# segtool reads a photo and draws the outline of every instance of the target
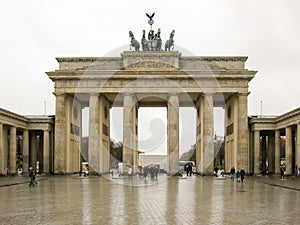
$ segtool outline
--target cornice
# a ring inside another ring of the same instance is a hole
[[[240,61],[244,62],[247,61],[248,57],[246,56],[182,56],[180,59],[180,60],[185,61]]]
[[[98,61],[96,62],[118,61],[122,59],[119,57],[57,57],[56,59],[59,63],[68,62],[93,62]]]

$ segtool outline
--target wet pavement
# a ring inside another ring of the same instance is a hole
[[[223,179],[207,176],[202,177],[198,176],[187,177],[186,179],[175,177],[169,178],[164,175],[160,175],[157,180],[149,178],[145,180],[136,176],[131,180],[116,176],[112,177],[108,175],[100,177],[94,176],[87,177],[73,176],[37,176],[38,183],[37,187],[29,187],[29,177],[25,176],[0,177],[0,224],[280,224],[299,224],[300,218],[300,177],[289,177],[285,180],[280,180],[279,176],[267,177],[246,177],[244,183],[233,182],[228,178]]]

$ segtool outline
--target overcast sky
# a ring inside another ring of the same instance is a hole
[[[233,0],[209,0],[205,1],[193,0],[188,1],[176,0],[165,1],[157,0],[111,1],[88,0],[84,1],[68,0],[38,0],[32,1],[0,0],[0,63],[1,67],[0,86],[0,107],[21,114],[44,114],[46,101],[46,114],[55,114],[55,99],[52,93],[54,90],[52,82],[44,72],[59,69],[55,57],[84,56],[102,56],[115,49],[125,45],[129,45],[128,31],[132,30],[137,37],[143,29],[149,30],[145,13],[155,13],[153,29],[161,28],[163,40],[167,39],[171,30],[175,28],[175,51],[177,46],[185,48],[195,55],[204,56],[249,56],[246,68],[258,71],[255,78],[250,82],[248,104],[249,115],[260,114],[262,109],[263,114],[278,115],[299,107],[300,82],[300,75],[298,71],[300,55],[300,32],[299,28],[300,16],[300,0],[253,0],[249,1]]]

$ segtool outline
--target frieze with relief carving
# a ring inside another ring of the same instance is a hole
[[[159,61],[141,61],[137,62],[127,65],[128,66],[124,68],[126,69],[152,69],[150,68],[157,69],[176,69],[175,66]]]

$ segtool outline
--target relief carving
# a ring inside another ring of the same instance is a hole
[[[170,64],[159,61],[138,61],[140,62],[136,62],[128,65],[125,69],[129,69],[142,68],[160,68],[167,69],[165,68],[171,69],[175,69],[175,66],[171,65]]]

